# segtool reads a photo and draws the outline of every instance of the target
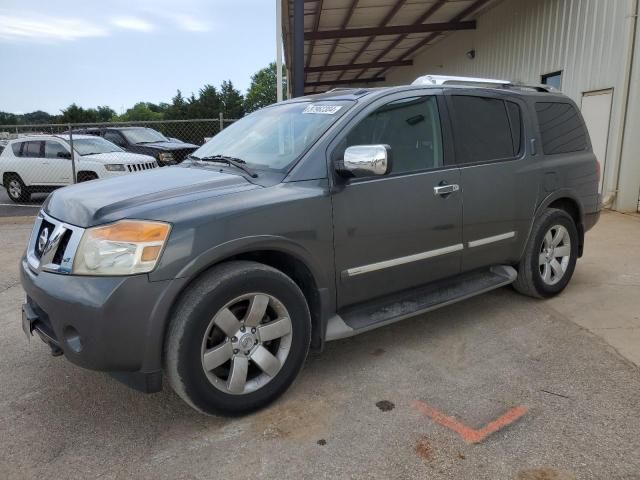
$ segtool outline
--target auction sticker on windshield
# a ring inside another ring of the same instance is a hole
[[[342,107],[338,105],[309,105],[303,110],[302,114],[327,114],[332,115],[338,112]]]

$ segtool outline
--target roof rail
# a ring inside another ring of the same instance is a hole
[[[411,85],[443,85],[447,84],[485,86],[497,86],[502,88],[525,89],[530,89],[542,92],[552,92],[557,90],[553,87],[548,85],[531,85],[520,83],[515,83],[507,80],[483,78],[459,76],[437,75],[424,75],[415,80]]]

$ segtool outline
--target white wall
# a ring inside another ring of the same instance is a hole
[[[628,67],[631,61],[632,25],[636,20],[633,16],[636,0],[505,0],[478,18],[477,30],[451,33],[416,57],[413,66],[393,69],[386,75],[387,83],[393,85],[410,83],[418,76],[428,73],[500,78],[530,83],[540,83],[542,74],[562,70],[562,91],[580,105],[583,92],[610,88],[614,89],[603,192],[605,196],[617,190],[625,112],[627,101]],[[625,176],[619,185],[626,190],[617,198],[616,209],[636,211],[640,186],[640,168],[629,168],[626,164],[621,172]],[[636,150],[637,144],[626,146],[625,161],[640,163],[640,151]],[[629,109],[627,124],[640,114],[640,107]],[[466,52],[473,49],[477,52],[475,59],[467,59]],[[640,120],[636,118],[633,124],[637,125]]]

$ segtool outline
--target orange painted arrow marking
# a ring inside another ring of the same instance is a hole
[[[526,413],[528,409],[523,406],[518,406],[511,409],[495,420],[490,422],[478,430],[469,427],[463,424],[454,418],[446,415],[436,409],[421,401],[415,400],[411,404],[414,409],[429,417],[435,422],[455,432],[467,443],[479,443],[492,434],[516,421]]]

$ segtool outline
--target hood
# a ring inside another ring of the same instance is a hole
[[[162,220],[157,213],[167,206],[191,200],[207,202],[214,197],[236,193],[261,187],[246,180],[243,176],[225,173],[218,170],[195,168],[167,167],[106,179],[77,184],[54,191],[48,198],[43,207],[48,214],[55,218],[73,225],[85,227],[116,221],[125,218],[141,218]]]
[[[80,156],[76,158],[81,161],[84,159],[105,163],[118,163],[122,164],[148,162],[156,160],[152,156],[127,152],[110,152],[108,153],[103,153]]]
[[[193,144],[177,142],[169,141],[160,141],[160,142],[137,144],[136,147],[147,147],[159,150],[166,151],[189,150],[194,150],[200,147]]]

